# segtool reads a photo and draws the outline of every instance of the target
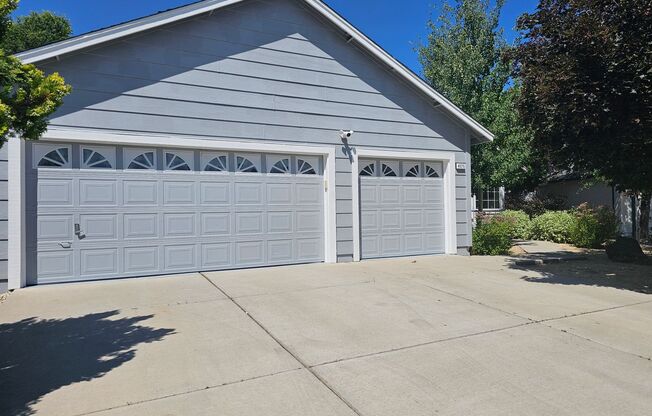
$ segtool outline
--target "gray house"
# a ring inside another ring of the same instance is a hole
[[[49,283],[316,262],[344,262],[392,256],[467,253],[471,240],[470,148],[473,144],[492,140],[492,134],[426,84],[319,0],[206,0],[19,54],[19,58],[50,73],[58,71],[74,89],[52,120],[44,139],[34,143],[12,138],[3,151],[3,192],[8,220],[2,274],[8,276],[10,288]]]

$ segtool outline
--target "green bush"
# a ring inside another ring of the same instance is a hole
[[[575,227],[576,219],[574,215],[567,211],[548,211],[534,218],[532,222],[532,238],[536,240],[549,241],[560,243],[567,243],[571,242],[571,230]]]
[[[512,228],[511,223],[498,216],[490,219],[479,219],[476,227],[473,233],[473,238],[472,255],[504,255],[508,253],[512,245],[512,237],[511,239]]]
[[[578,247],[589,248],[600,248],[609,239],[615,238],[617,231],[617,223],[615,215],[613,211],[604,207],[600,207],[596,209],[591,209],[585,205],[581,205],[575,212],[575,222],[570,233],[570,239],[573,244]]]
[[[507,210],[500,214],[511,226],[511,237],[517,239],[521,239],[526,240],[531,238],[532,230],[532,222],[528,214],[522,211]]]

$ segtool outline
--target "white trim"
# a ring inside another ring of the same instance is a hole
[[[243,1],[241,0],[207,0],[202,2],[188,5],[165,12],[155,14],[114,26],[92,32],[38,48],[22,52],[16,55],[23,63],[30,64],[52,58],[57,58],[62,55],[137,33],[209,12]]]
[[[324,156],[324,171],[325,259],[325,263],[333,263],[337,262],[336,245],[336,206],[335,183],[335,146],[313,146],[297,145],[289,143],[269,143],[202,139],[189,136],[178,137],[111,134],[97,131],[55,130],[50,129],[41,140],[54,141],[120,145],[146,147],[178,148],[211,151],[209,150],[244,152],[277,153],[286,154]]]
[[[102,43],[174,22],[217,10],[230,5],[239,3],[245,0],[205,0],[205,1],[165,12],[149,16],[109,28],[20,53],[16,56],[25,63],[35,63]],[[434,107],[442,107],[460,120],[475,133],[477,138],[483,141],[491,141],[495,138],[491,132],[435,90],[417,75],[402,64],[320,0],[302,0],[348,36],[348,43],[354,41],[360,46],[388,66],[391,70],[411,83],[420,91],[434,100]]]
[[[15,137],[11,137],[6,145],[8,145],[8,238],[8,289],[18,289],[26,286],[25,207],[25,144],[23,140]]]
[[[451,152],[427,151],[399,151],[372,149],[357,147],[353,153],[352,174],[353,236],[354,261],[360,261],[361,257],[360,236],[360,207],[359,198],[360,194],[359,185],[359,158],[417,160],[426,161],[430,160],[443,162],[444,198],[445,232],[445,254],[457,254],[456,209],[455,184],[455,154]]]

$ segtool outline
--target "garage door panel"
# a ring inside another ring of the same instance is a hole
[[[368,203],[373,204],[377,203],[378,197],[377,192],[377,188],[374,184],[370,184],[367,180],[362,180],[361,183],[362,185],[360,191],[360,198],[362,203]]]
[[[234,201],[236,205],[257,204],[264,204],[263,192],[262,184],[257,183],[241,182],[236,182],[235,184]]]
[[[380,211],[381,223],[381,229],[383,232],[396,231],[400,231],[401,227],[401,210],[392,210],[390,211]]]
[[[425,234],[425,239],[426,249],[431,250],[435,250],[442,251],[445,249],[444,244],[444,234],[443,230],[438,233],[431,233]]]
[[[164,270],[168,271],[181,270],[188,270],[193,269],[196,265],[196,245],[172,245],[170,246],[165,246],[163,250],[164,266]]]
[[[73,277],[73,251],[67,250],[63,251],[41,252],[37,253],[37,271],[39,278],[46,279],[68,279]]]
[[[267,186],[267,203],[270,205],[280,204],[285,205],[290,205],[293,203],[292,198],[292,183],[268,183]]]
[[[39,206],[55,205],[60,206],[73,206],[73,179],[42,179],[38,181],[37,190],[37,202]]]
[[[60,170],[32,168],[39,197],[35,208],[37,224],[29,243],[36,247],[37,281],[41,283],[205,270],[214,270],[323,261],[325,249],[324,236],[324,179],[319,158],[306,158],[302,156],[286,156],[291,163],[290,171],[274,174],[265,172],[267,154],[247,154],[247,159],[254,162],[255,171],[243,164],[231,166],[237,155],[232,152],[224,152],[225,162],[205,171],[208,162],[189,167],[197,170],[174,171],[170,166],[158,171],[156,158],[164,149],[136,149],[118,146],[114,153],[124,160],[125,169],[71,168],[72,162]],[[186,161],[202,160],[200,151],[185,150],[183,154]],[[311,160],[318,171],[303,163],[299,169],[299,159]],[[80,226],[79,236],[74,233],[76,221]],[[136,158],[142,162],[137,166],[130,163]],[[141,156],[146,153],[153,155],[147,158]]]
[[[200,232],[202,236],[228,236],[230,233],[231,216],[229,212],[212,212],[210,213],[201,213],[201,223]]]
[[[385,204],[400,203],[400,187],[397,185],[386,185],[380,187],[380,199],[378,202],[381,204]]]
[[[297,250],[297,258],[298,258],[304,261],[319,261],[322,255],[323,251],[322,240],[318,238],[299,238],[296,240]]]
[[[417,185],[404,185],[402,188],[403,193],[403,197],[402,202],[405,204],[419,204],[423,203],[422,187]]]
[[[164,224],[164,237],[191,237],[195,235],[195,213],[176,213],[174,214],[163,214]]]
[[[379,240],[378,236],[372,235],[374,236],[367,236],[363,235],[361,239],[361,255],[367,258],[371,258],[380,256],[380,247]]]
[[[361,221],[362,234],[365,234],[367,232],[377,232],[379,227],[379,212],[375,210],[371,211],[363,211],[361,214]]]
[[[424,226],[428,228],[439,227],[444,227],[444,216],[442,210],[424,210]]]
[[[403,236],[404,240],[404,247],[407,252],[414,252],[416,253],[424,251],[424,238],[423,234],[407,234]]]
[[[68,241],[72,239],[73,233],[72,234],[73,226],[73,215],[42,215],[37,217],[37,238],[41,241]]]
[[[278,212],[268,212],[267,217],[267,221],[268,225],[267,230],[268,233],[291,233],[293,230],[293,212],[289,211],[280,211]]]
[[[80,191],[79,192],[79,205],[83,207],[100,205],[115,206],[118,204],[117,195],[117,180],[91,180],[81,179],[79,182]]]
[[[123,183],[123,203],[125,206],[136,205],[140,206],[145,205],[158,205],[158,183],[155,181],[148,181],[126,180]]]
[[[149,214],[141,213],[139,214],[124,214],[123,219],[124,228],[123,235],[125,239],[135,239],[154,238],[158,237],[158,214]]]
[[[321,233],[323,229],[322,219],[323,217],[323,211],[296,211],[296,226],[295,228],[296,232],[301,233],[311,232],[314,233]]]
[[[231,257],[231,252],[232,242],[225,242],[223,243],[203,244],[201,250],[201,268],[207,270],[215,268],[221,268],[229,266],[232,264]]]
[[[380,235],[381,250],[381,254],[384,256],[401,255],[401,235]]]
[[[269,241],[267,246],[268,250],[268,254],[267,258],[268,262],[273,263],[284,263],[290,261],[293,257],[293,242],[290,238],[289,240],[283,240]]]
[[[264,252],[264,242],[260,241],[247,241],[243,242],[235,242],[235,248],[236,264],[241,265],[261,265],[265,263]]]
[[[97,277],[98,276],[104,276],[115,275],[119,273],[118,266],[119,261],[118,256],[119,249],[115,248],[110,249],[88,249],[80,250],[80,272],[85,275]]]
[[[405,229],[423,229],[424,225],[423,214],[422,210],[404,210],[403,213],[404,221],[404,225]]]
[[[118,239],[118,222],[117,215],[113,214],[82,214],[80,217],[80,226],[86,240],[114,240]]]
[[[230,197],[231,193],[230,188],[231,184],[227,182],[200,182],[200,203],[203,205],[228,205],[232,202]]]
[[[235,220],[236,218],[236,223],[235,232],[238,234],[260,234],[264,232],[264,227],[263,214],[259,212],[247,212],[243,213],[236,213]]]
[[[158,272],[159,258],[159,250],[158,246],[153,246],[149,247],[128,247],[124,249],[124,273],[154,273]]]
[[[313,204],[320,204],[323,196],[323,191],[321,187],[317,185],[311,184],[296,184],[295,189],[296,200],[296,204],[300,205]]]
[[[195,205],[195,183],[187,181],[182,182],[174,181],[165,181],[163,184],[163,201],[165,205]]]

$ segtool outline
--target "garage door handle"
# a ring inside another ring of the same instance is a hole
[[[60,242],[59,244],[62,248],[66,249],[70,249],[72,245],[72,243],[70,242]]]

